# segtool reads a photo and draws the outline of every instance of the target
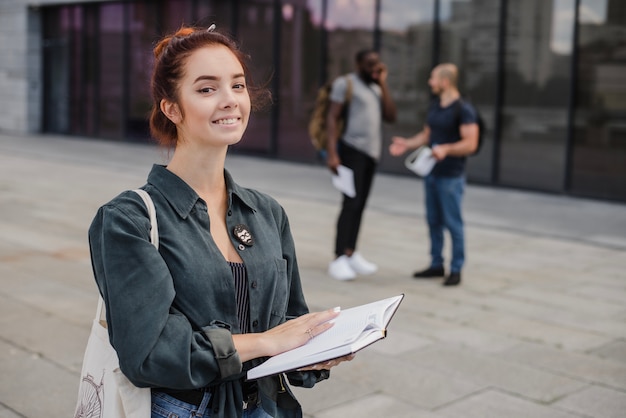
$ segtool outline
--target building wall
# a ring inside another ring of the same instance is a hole
[[[468,159],[468,180],[474,182],[626,201],[626,77],[626,3],[622,0],[581,0],[578,26],[574,26],[574,0],[380,0],[380,15],[375,14],[376,0],[353,0],[349,3],[330,0],[203,0],[116,1],[0,0],[0,132],[46,132],[129,141],[148,141],[146,114],[150,109],[149,82],[152,43],[159,36],[184,24],[217,23],[221,30],[234,33],[252,58],[251,74],[256,81],[269,82],[275,98],[272,108],[255,113],[244,139],[234,152],[258,153],[295,161],[314,162],[318,159],[308,137],[307,124],[319,84],[354,69],[354,52],[380,45],[381,56],[390,68],[389,85],[399,109],[397,123],[383,127],[385,142],[394,135],[412,135],[423,126],[431,97],[427,82],[431,67],[439,62],[456,62],[461,70],[461,90],[480,110],[488,130],[481,153]],[[383,150],[380,171],[407,175],[403,162]],[[578,27],[578,49],[574,48],[574,28]],[[328,5],[325,23],[322,18],[323,4]]]
[[[0,131],[21,133],[36,132],[41,131],[42,109],[42,94],[41,31],[39,15],[39,7],[47,5],[53,5],[77,3],[75,1],[39,0],[35,2],[31,0],[1,0],[0,5],[0,75],[0,101],[3,110],[0,114]],[[91,0],[87,0],[80,3],[89,3]]]
[[[38,64],[29,59],[31,52],[29,47],[36,48],[36,45],[29,45],[29,22],[26,1],[9,0],[0,3],[0,55],[2,59],[0,63],[0,95],[3,105],[0,114],[0,129],[15,132],[25,132],[29,129],[28,118],[38,115],[30,113],[29,104],[29,99],[36,96],[37,86],[28,87],[31,80],[29,76],[29,64]]]

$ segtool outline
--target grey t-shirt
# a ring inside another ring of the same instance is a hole
[[[379,85],[375,83],[366,84],[356,73],[350,73],[345,76],[339,77],[333,82],[330,97],[331,101],[339,103],[345,103],[347,84],[346,76],[352,81],[352,96],[348,110],[348,121],[346,129],[342,137],[344,142],[372,157],[376,160],[380,159],[382,144],[382,117],[381,90]]]

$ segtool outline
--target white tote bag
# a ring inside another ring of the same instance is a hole
[[[117,354],[109,341],[106,320],[102,319],[103,301],[100,297],[84,356],[76,408],[74,418],[149,418],[151,414],[151,388],[139,388],[133,385],[120,370]],[[150,197],[145,191],[138,189],[134,191],[140,195],[148,208],[151,224],[151,243],[158,248],[158,233],[155,207]]]

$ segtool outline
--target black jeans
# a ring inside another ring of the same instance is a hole
[[[364,153],[346,144],[342,141],[339,141],[338,150],[342,165],[352,169],[354,173],[356,196],[353,198],[344,195],[341,211],[337,223],[337,229],[335,249],[335,254],[338,256],[345,254],[347,250],[355,250],[361,222],[361,220],[372,185],[374,176],[377,166],[376,160]]]

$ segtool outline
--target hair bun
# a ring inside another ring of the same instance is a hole
[[[174,39],[183,38],[188,36],[198,31],[191,27],[181,27],[172,35],[167,36],[162,39],[155,47],[153,51],[155,58],[160,58],[166,49]]]

